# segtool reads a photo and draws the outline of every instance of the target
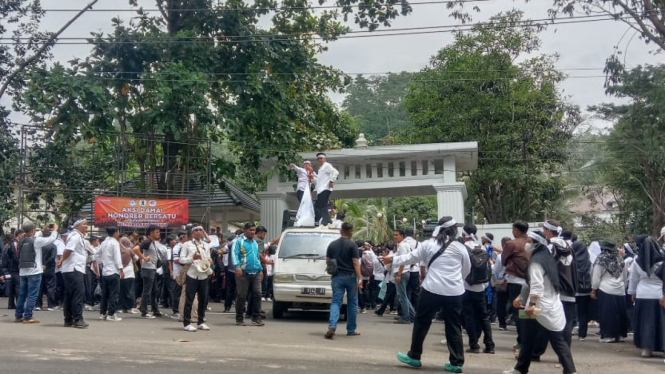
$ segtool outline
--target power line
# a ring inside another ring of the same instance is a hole
[[[251,11],[279,11],[298,10],[323,9],[361,8],[359,6],[367,7],[366,5],[356,4],[346,6],[336,5],[324,5],[301,7],[271,7],[255,8],[251,7],[243,8],[203,8],[175,9],[164,8],[163,10],[167,12],[229,12],[236,11],[240,12]],[[163,9],[155,8],[101,8],[97,9],[93,8],[85,12],[136,12],[140,10],[145,12],[152,11],[161,12]],[[446,4],[450,3],[454,0],[436,0],[432,1],[426,1],[409,3],[405,5],[412,6]],[[80,12],[80,9],[62,8],[47,8],[42,10],[46,12]],[[465,3],[483,3],[492,2],[495,0],[455,0],[456,2]],[[381,3],[381,5],[386,6],[390,5],[397,8],[401,7],[402,3],[388,4]]]
[[[367,38],[393,36],[405,36],[460,32],[486,28],[491,29],[507,23],[476,23],[478,24],[454,25],[445,25],[415,28],[391,29],[384,29],[372,31],[364,30],[349,31],[348,33],[332,38],[326,38],[309,33],[305,34],[270,34],[248,35],[228,35],[204,37],[163,38],[147,37],[141,37],[136,40],[97,40],[91,37],[70,37],[62,40],[87,40],[83,42],[64,42],[56,41],[55,44],[64,45],[125,44],[161,44],[165,43],[172,44],[215,43],[268,42],[291,41],[290,37],[307,36],[299,40],[309,41],[322,40]],[[570,20],[556,21],[549,19],[526,20],[514,25],[511,23],[510,27],[536,27],[535,22],[547,22],[554,25],[577,24],[607,21],[615,21],[622,18],[604,15],[592,15],[588,16],[570,17]],[[9,45],[26,44],[11,38],[1,38],[0,40],[13,40],[9,42],[0,42],[0,45]],[[444,30],[414,31],[433,29],[445,28]],[[26,39],[26,40],[34,43],[35,39]],[[349,34],[367,34],[365,35],[347,35]],[[124,37],[130,39],[132,37]]]

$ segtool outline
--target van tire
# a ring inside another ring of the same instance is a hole
[[[275,301],[273,303],[272,310],[272,314],[274,319],[283,319],[284,313],[287,312],[288,308],[287,304],[283,302],[279,302]]]

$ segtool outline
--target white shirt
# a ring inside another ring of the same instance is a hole
[[[135,278],[134,263],[136,261],[138,261],[138,256],[134,255],[133,253],[132,258],[132,259],[127,266],[123,268],[124,279],[130,279]]]
[[[77,271],[84,274],[86,273],[86,263],[88,255],[92,253],[86,244],[82,233],[75,229],[69,234],[65,248],[65,252],[69,251],[71,252],[67,259],[64,260],[62,264],[62,272],[65,273]]]
[[[97,262],[103,265],[102,272],[102,276],[106,276],[119,275],[120,270],[123,269],[120,250],[120,243],[113,237],[107,237],[101,245],[98,252],[96,253],[95,258]]]
[[[465,246],[457,241],[453,241],[449,246],[431,265],[422,284],[423,289],[435,294],[445,296],[460,296],[465,292],[464,285],[464,280],[469,273],[471,267],[469,255]],[[430,260],[439,250],[441,246],[435,239],[431,239],[423,243],[415,250],[405,255],[393,257],[393,267],[403,264],[414,264],[422,262],[428,264]]]
[[[64,253],[65,249],[65,244],[63,240],[59,237],[54,241],[55,246],[56,244],[57,252],[57,256],[61,257]],[[60,273],[61,272],[61,268],[57,267],[56,268],[56,273]]]
[[[383,281],[385,278],[385,266],[381,262],[378,257],[378,256],[374,255],[372,259],[373,263],[373,270],[374,280],[379,281]]]
[[[471,285],[465,281],[464,282],[464,287],[466,291],[475,292],[484,292],[487,287],[489,283],[486,283]],[[468,241],[467,241],[463,244],[469,249],[467,250],[471,250],[481,245],[477,242],[472,240]]]
[[[559,295],[554,289],[549,277],[545,276],[544,271],[541,265],[537,263],[530,263],[528,271],[530,280],[529,297],[527,301],[528,303],[533,295],[537,297],[536,307],[541,309],[541,313],[535,319],[545,328],[550,331],[562,331],[565,327],[566,321],[563,306],[560,300]]]
[[[180,251],[180,261],[182,265],[191,264],[196,260],[192,259],[197,252],[201,255],[201,261],[208,261],[210,258],[210,250],[208,244],[202,241],[195,243],[194,238],[184,243]],[[206,280],[209,276],[205,273],[199,272],[195,265],[191,265],[186,273],[188,277],[199,280]]]
[[[43,272],[43,263],[42,248],[53,243],[56,239],[58,235],[56,231],[52,231],[50,237],[43,237],[41,230],[35,234],[34,248],[35,252],[35,267],[30,269],[26,268],[21,268],[19,271],[19,276],[28,276],[42,274]]]
[[[172,252],[172,267],[173,271],[172,278],[175,280],[182,266],[181,265],[179,261],[181,248],[182,248],[182,243],[178,243],[173,247]]]
[[[342,225],[344,222],[344,221],[336,219],[332,221],[332,228],[335,229],[341,229]]]
[[[595,264],[596,259],[601,252],[601,248],[599,244],[599,242],[595,241],[589,245],[588,250],[590,256],[590,260],[591,264]]]
[[[273,270],[274,269],[274,265],[273,265],[276,260],[277,256],[273,254],[266,257],[267,260],[272,260],[273,262],[273,264],[267,264],[265,265],[266,267],[267,276],[272,276],[274,275]]]
[[[297,190],[300,191],[309,191],[309,187],[310,183],[308,175],[308,171],[304,168],[295,165],[291,168],[296,171],[297,177]],[[313,173],[313,177],[315,177],[317,173]]]
[[[329,186],[329,184],[337,179],[339,173],[329,162],[325,162],[319,169],[318,173],[316,177],[316,187],[317,195],[327,190],[333,190]]]
[[[404,241],[403,241],[398,244],[397,253],[396,251],[395,256],[399,256],[407,254],[411,252],[409,245]],[[393,277],[397,274],[399,270],[399,266],[398,265],[394,265],[392,269]],[[404,268],[401,273],[402,274],[409,272],[410,272],[410,266],[405,265]]]
[[[627,269],[624,267],[622,275],[616,278],[606,271],[604,267],[598,264],[593,266],[592,279],[592,288],[595,289],[600,290],[608,294],[619,296],[624,296],[626,288]]]
[[[652,268],[652,273],[650,277],[647,274],[639,265],[636,261],[633,263],[632,270],[630,275],[628,291],[627,293],[631,295],[636,295],[636,298],[641,299],[660,299],[662,296],[662,281],[654,273],[663,262],[656,263]]]
[[[409,236],[404,239],[404,240],[408,245],[411,251],[415,250],[420,245],[418,241],[413,238]],[[410,266],[410,272],[418,272],[420,271],[419,266],[419,264],[414,264]]]

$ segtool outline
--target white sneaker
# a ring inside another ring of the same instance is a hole
[[[643,349],[642,348],[641,357],[652,357],[653,355],[653,354],[652,350],[648,349]]]
[[[196,332],[197,330],[197,329],[194,325],[190,324],[190,325],[184,327],[183,330],[187,332]]]
[[[85,305],[84,310],[87,311],[93,311],[93,306],[89,305]]]
[[[100,314],[99,319],[100,320],[105,320],[107,319],[107,315],[103,314]]]
[[[268,302],[272,302],[272,299],[268,297],[267,299],[266,297],[266,301]]]
[[[119,317],[114,314],[115,315],[112,315],[108,316],[106,320],[108,321],[117,322],[122,321],[122,318]]]
[[[34,310],[36,311],[40,311],[43,310],[39,307],[35,307]]]
[[[176,313],[171,315],[171,319],[175,320],[179,320],[180,318],[180,317],[179,313]]]
[[[264,302],[266,301],[266,298],[264,297],[263,296],[261,300]]]
[[[153,319],[157,318],[153,315],[149,313],[145,315],[140,316],[142,317],[140,318],[147,319]]]
[[[447,341],[448,340],[444,339],[442,340],[441,341],[442,346],[443,345],[447,345]]]
[[[211,329],[204,323],[197,326],[197,327],[199,330],[208,331]]]
[[[47,308],[47,311],[52,312],[52,311],[56,311],[58,309],[56,308]]]
[[[602,338],[598,340],[600,341],[598,342],[603,343],[615,343],[615,339],[613,338]]]
[[[141,312],[138,309],[134,308],[132,308],[129,312],[129,314],[138,314]]]
[[[515,370],[506,370],[508,371],[503,371],[503,374],[522,374],[519,371]]]

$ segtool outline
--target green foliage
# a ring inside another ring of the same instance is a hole
[[[390,73],[385,76],[372,76],[367,78],[359,75],[348,88],[346,97],[342,106],[358,123],[360,132],[365,134],[366,138],[371,142],[382,144],[390,141],[389,136],[396,131],[406,131],[412,126],[403,104],[404,98],[413,75],[413,73],[404,72],[400,73]]]
[[[554,69],[555,56],[542,55],[524,60],[520,65],[514,62],[537,50],[540,44],[538,36],[541,26],[515,27],[510,26],[522,22],[523,12],[513,11],[492,17],[488,23],[476,26],[470,32],[457,34],[454,43],[442,49],[433,57],[429,66],[415,76],[404,104],[411,117],[415,128],[403,136],[412,143],[479,141],[479,168],[465,178],[469,194],[467,208],[482,212],[479,218],[484,218],[490,223],[510,222],[519,219],[530,221],[543,219],[560,197],[563,180],[554,174],[566,158],[566,145],[579,118],[579,108],[565,103],[557,87],[565,76]]]
[[[429,219],[438,220],[437,215],[437,203],[436,196],[412,196],[408,197],[400,197],[387,199],[387,214],[390,226],[393,226],[392,218],[396,217],[397,227],[413,227],[413,220],[416,220],[417,229],[421,225],[421,221]],[[403,218],[407,218],[407,222],[403,223]]]
[[[392,231],[388,223],[391,218],[387,216],[387,210],[385,204],[385,200],[378,198],[373,199],[339,200],[334,201],[338,211],[344,211],[346,215],[345,220],[353,225],[354,229],[354,234],[353,238],[359,240],[369,241],[375,244],[384,243],[390,241],[392,237]]]
[[[638,67],[624,73],[621,77],[621,83],[610,88],[610,93],[618,97],[626,99],[629,103],[620,105],[606,104],[590,108],[607,120],[615,122],[614,128],[607,139],[606,147],[608,158],[603,170],[606,183],[615,190],[619,196],[625,220],[631,233],[642,233],[657,234],[665,222],[665,65],[654,66],[648,65]]]

